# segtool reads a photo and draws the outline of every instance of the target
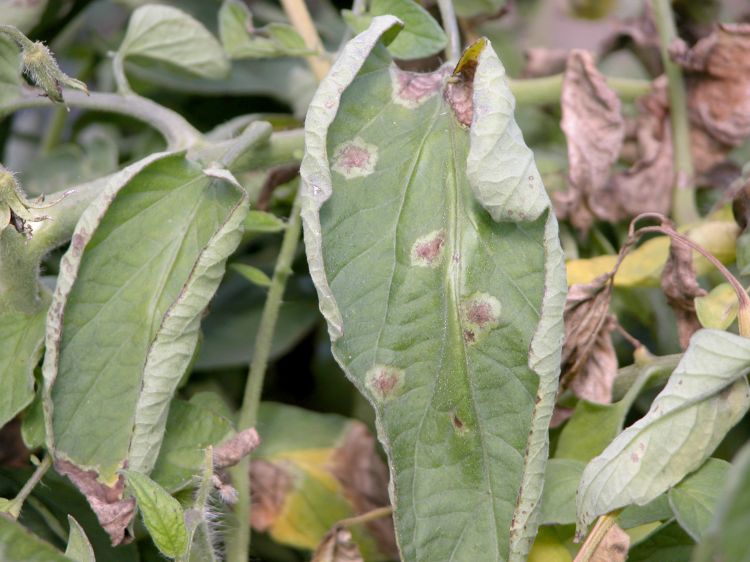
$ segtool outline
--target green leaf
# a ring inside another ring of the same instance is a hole
[[[698,548],[693,559],[694,562],[707,562],[718,560],[725,562],[747,562],[750,558],[748,531],[750,527],[750,443],[747,443],[736,455],[727,475],[713,519]]]
[[[700,469],[688,476],[669,491],[668,498],[677,520],[682,527],[686,531],[698,542],[710,523],[718,501],[720,492],[729,472],[730,464],[724,460],[716,459],[708,459]]]
[[[183,511],[180,503],[161,487],[146,475],[130,470],[123,470],[127,480],[127,486],[134,493],[138,507],[141,511],[144,522],[154,543],[165,556],[174,558],[180,556],[186,552],[188,547],[188,536]]]
[[[12,99],[20,94],[22,80],[20,70],[20,51],[15,42],[4,34],[0,34],[0,103]]]
[[[582,399],[577,404],[573,414],[564,427],[560,435],[555,453],[555,458],[566,459],[572,459],[587,462],[602,452],[621,430],[627,410],[618,404],[602,404],[590,402]]]
[[[702,329],[694,335],[686,352],[663,390],[657,397],[646,415],[617,436],[604,452],[589,463],[584,472],[577,496],[578,527],[581,532],[598,516],[631,504],[644,505],[676,484],[688,474],[700,467],[727,433],[744,415],[750,405],[750,394],[745,376],[750,369],[750,340],[725,332]]]
[[[31,403],[34,397],[34,370],[41,356],[47,310],[50,299],[48,294],[44,293],[40,304],[36,305],[37,311],[33,313],[15,311],[7,305],[0,312],[0,358],[0,386],[3,390],[0,394],[0,428]],[[6,230],[0,234],[0,246],[4,243],[3,237],[16,235],[15,231]],[[0,263],[5,262],[0,256]]]
[[[557,524],[570,524],[575,522],[575,496],[585,464],[581,461],[555,458],[548,461],[546,468],[542,501],[540,524],[544,525]]]
[[[312,54],[311,50],[306,47],[304,40],[292,26],[279,23],[272,23],[262,28],[254,29],[252,15],[245,4],[239,0],[224,0],[219,12],[219,35],[225,51],[232,59],[255,58],[264,58],[288,56],[302,56]]]
[[[39,0],[28,2],[20,2],[17,0],[0,0],[0,14],[2,14],[2,24],[14,26],[24,33],[28,33],[32,28],[38,24],[47,6],[48,0]]]
[[[236,263],[231,264],[231,268],[238,272],[246,279],[255,285],[262,287],[269,287],[271,283],[271,280],[265,272],[255,267],[245,264]]]
[[[737,238],[736,245],[736,257],[738,270],[740,275],[743,276],[750,274],[750,230],[746,230]]]
[[[208,79],[221,79],[229,73],[230,66],[220,44],[202,24],[184,12],[173,7],[149,4],[141,7],[133,12],[124,38],[117,54],[123,59],[141,59],[165,64],[177,67],[191,74]]]
[[[373,0],[366,15],[359,16],[345,9],[342,14],[347,22],[354,30],[359,32],[363,31],[369,26],[373,16],[386,15],[393,15],[403,22],[404,28],[388,45],[388,51],[396,58],[406,60],[424,58],[443,50],[447,44],[447,36],[435,19],[420,5],[412,0]]]
[[[65,553],[68,557],[78,562],[96,562],[93,549],[83,529],[79,524],[72,516],[68,515],[69,529],[69,534],[67,546]]]
[[[387,469],[375,450],[375,439],[361,422],[330,414],[322,414],[283,404],[262,403],[259,410],[257,427],[264,439],[252,455],[251,476],[255,504],[253,522],[255,530],[266,531],[278,543],[313,550],[330,529],[340,520],[387,504]],[[382,519],[375,527],[380,532],[372,532],[365,526],[351,527],[353,537],[366,560],[378,561],[393,560],[396,556],[392,539],[393,530],[388,519]]]
[[[707,295],[700,297],[694,299],[695,307],[698,318],[703,327],[721,330],[726,330],[733,322],[737,316],[739,305],[736,292],[729,283],[722,283],[711,290]]]
[[[154,469],[149,476],[167,490],[174,492],[188,484],[201,470],[204,460],[204,450],[211,445],[215,446],[231,434],[232,430],[231,424],[227,419],[191,402],[174,399],[170,407],[164,439]]]
[[[669,503],[667,494],[666,493],[659,496],[650,502],[642,506],[634,505],[625,508],[620,514],[617,519],[617,524],[624,529],[630,529],[655,522],[664,522],[673,519],[674,515]]]
[[[658,528],[637,544],[631,547],[628,553],[628,562],[685,562],[689,560],[694,544],[690,536],[675,522],[670,522]]]
[[[458,16],[463,17],[473,17],[481,15],[495,15],[506,6],[506,0],[456,0],[454,3],[454,8]]]
[[[306,119],[306,152],[301,169],[306,252],[338,363],[376,409],[380,439],[389,457],[397,536],[404,560],[524,560],[535,536],[548,446],[547,430],[557,388],[565,283],[556,222],[534,161],[513,118],[514,102],[501,64],[486,39],[469,48],[454,72],[447,66],[427,75],[400,71],[377,40],[398,21],[379,15],[368,30],[350,41],[315,95]]]
[[[282,231],[286,228],[285,222],[271,213],[254,210],[250,210],[244,222],[244,227],[246,232],[261,233],[274,233]]]
[[[57,550],[51,545],[30,532],[15,520],[0,516],[0,559],[4,562],[70,562],[70,559]]]
[[[83,492],[103,504],[117,501],[124,514],[112,532],[114,542],[121,540],[127,505],[120,500],[122,489],[117,470],[125,466],[145,473],[151,470],[159,452],[170,400],[194,353],[198,337],[200,317],[223,276],[226,257],[237,247],[247,206],[247,195],[225,170],[203,170],[180,155],[157,154],[127,168],[109,180],[101,195],[87,208],[78,223],[68,251],[63,258],[47,324],[44,372],[48,444],[57,459],[57,471],[69,475]]]

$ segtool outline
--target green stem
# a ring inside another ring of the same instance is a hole
[[[19,516],[23,505],[25,501],[52,465],[52,460],[51,455],[47,455],[37,467],[35,471],[16,496],[10,503],[6,510],[15,520]]]
[[[291,266],[300,237],[301,227],[300,207],[301,203],[301,194],[298,190],[290,215],[261,317],[237,427],[240,431],[255,425],[260,398],[278,316],[287,279],[292,273]],[[236,525],[227,549],[227,562],[247,562],[250,543],[250,483],[249,478],[250,458],[248,454],[231,470],[232,482],[238,493],[238,499],[234,510]]]
[[[560,100],[563,77],[563,73],[540,78],[522,79],[509,79],[509,86],[518,104],[523,105],[557,104]],[[610,77],[606,77],[607,83],[618,95],[624,101],[632,101],[650,91],[651,82],[644,80]]]
[[[88,95],[78,91],[68,91],[65,98],[67,106],[99,111],[115,113],[129,116],[144,122],[157,130],[164,136],[169,149],[174,150],[184,149],[202,142],[202,135],[179,114],[148,99],[135,95],[129,95],[125,96],[116,94],[93,92]],[[46,97],[40,96],[37,90],[27,89],[20,96],[0,104],[0,119],[18,110],[32,108],[51,107],[55,105],[53,101]]]
[[[669,0],[655,0],[653,4],[656,24],[659,33],[661,56],[668,82],[668,89],[676,181],[673,192],[672,210],[674,219],[679,226],[696,221],[700,218],[696,206],[693,187],[694,173],[690,144],[690,131],[687,110],[687,95],[684,81],[680,67],[671,60],[668,50],[671,42],[678,37]]]
[[[66,107],[57,107],[54,111],[41,144],[40,151],[43,154],[47,154],[59,144],[65,124],[68,112]]]
[[[448,36],[448,43],[446,49],[446,54],[449,61],[458,61],[461,51],[461,45],[459,29],[455,12],[452,0],[438,0],[438,5],[444,28]]]
[[[0,25],[0,33],[3,33],[7,35],[16,42],[21,49],[26,49],[33,46],[33,42],[28,39],[22,32],[15,27],[10,25]]]

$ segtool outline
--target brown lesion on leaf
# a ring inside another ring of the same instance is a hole
[[[466,127],[471,127],[473,115],[473,87],[479,56],[487,44],[487,39],[481,38],[466,49],[463,54],[452,74],[448,79],[444,92],[444,98],[450,106],[459,122]]]
[[[411,253],[411,265],[421,267],[436,268],[442,261],[444,250],[446,234],[444,230],[438,230],[429,233],[417,239],[412,246]]]
[[[352,140],[342,143],[334,151],[332,162],[332,169],[348,179],[360,177],[365,177],[373,173],[378,159],[378,150],[376,146],[365,142],[361,137],[357,137]]]
[[[404,382],[404,371],[392,366],[380,365],[376,365],[369,370],[365,376],[365,384],[375,398],[379,401],[384,401],[399,394],[403,386]]]
[[[482,336],[498,325],[502,308],[499,300],[493,296],[486,293],[477,292],[464,299],[460,306],[460,317],[464,342],[468,345],[473,345],[480,341]]]
[[[127,543],[132,541],[133,537],[127,532],[127,528],[134,515],[135,509],[135,502],[133,498],[123,499],[124,483],[124,477],[120,474],[114,486],[110,487],[98,481],[98,473],[94,470],[84,470],[68,460],[57,458],[54,464],[56,471],[60,474],[68,477],[87,499],[100,524],[108,534],[113,546]]]
[[[213,464],[216,469],[220,469],[236,465],[241,459],[257,447],[261,441],[257,431],[253,428],[248,428],[238,433],[217,447],[213,451]]]
[[[445,71],[441,69],[428,73],[423,73],[404,71],[392,64],[390,71],[392,86],[392,99],[395,104],[411,109],[417,108],[428,100],[439,91],[445,76]]]

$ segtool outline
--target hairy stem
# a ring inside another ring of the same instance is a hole
[[[16,520],[19,516],[23,505],[25,501],[52,465],[52,460],[51,455],[46,455],[30,478],[11,502],[6,511]]]
[[[452,0],[438,0],[438,5],[444,28],[448,36],[448,44],[446,48],[446,54],[449,61],[457,61],[461,52],[461,45],[459,29],[456,16],[454,9]]]
[[[163,106],[145,98],[135,95],[124,96],[116,94],[93,92],[88,95],[78,91],[66,91],[65,98],[67,106],[120,114],[135,118],[148,124],[160,132],[165,139],[169,149],[177,150],[189,147],[202,142],[202,135],[179,114]],[[30,108],[53,107],[55,103],[48,98],[40,95],[38,90],[26,89],[20,96],[0,104],[0,119],[18,110]]]
[[[694,174],[690,144],[690,131],[687,110],[687,95],[684,81],[680,67],[671,60],[668,50],[670,44],[677,36],[674,20],[669,0],[655,0],[653,4],[656,23],[660,39],[660,48],[662,61],[668,81],[668,89],[676,181],[674,188],[672,206],[674,219],[679,226],[700,219],[696,206],[693,186]]]
[[[255,426],[264,378],[286,282],[292,271],[291,266],[300,237],[301,227],[300,209],[301,197],[298,190],[287,225],[264,307],[262,313],[247,381],[237,429],[241,430]],[[228,562],[246,562],[250,544],[250,483],[249,479],[250,457],[248,454],[231,471],[233,484],[238,494],[238,500],[235,507],[236,526],[228,544],[227,555]]]

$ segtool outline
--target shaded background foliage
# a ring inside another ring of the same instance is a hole
[[[614,279],[614,291],[593,280],[614,266],[615,254],[627,238],[627,219],[642,211],[669,211],[673,155],[660,153],[668,143],[666,90],[658,88],[637,103],[614,99],[605,91],[593,96],[597,106],[576,114],[581,95],[574,82],[596,81],[596,68],[607,76],[655,80],[663,71],[655,27],[638,2],[520,1],[507,3],[456,1],[465,39],[488,35],[512,77],[541,77],[566,72],[560,103],[528,103],[520,93],[516,117],[563,220],[562,240],[569,259],[569,283],[582,285],[570,293],[567,313],[580,315],[568,325],[581,329],[578,339],[591,338],[595,349],[577,350],[570,332],[562,383],[571,390],[561,398],[558,425],[551,433],[554,463],[565,463],[555,478],[577,479],[589,459],[612,438],[589,447],[583,434],[618,395],[615,373],[638,359],[632,344],[633,336],[654,356],[681,353],[687,341],[680,313],[696,328],[717,322],[710,301],[672,310],[680,296],[703,297],[720,289],[721,278],[696,262],[700,284],[676,290],[658,286],[670,247],[666,240],[638,247]],[[347,498],[360,511],[365,488],[343,475],[359,454],[370,460],[361,470],[371,470],[368,508],[386,502],[385,477],[373,439],[374,420],[371,408],[348,381],[334,361],[301,245],[297,250],[280,315],[263,392],[263,400],[346,417],[322,417],[277,405],[287,421],[278,430],[293,451],[300,434],[319,443],[323,460],[259,450],[253,471],[257,488],[271,481],[276,487],[256,498],[254,555],[265,560],[304,560],[330,525],[312,525],[300,506],[298,525],[310,532],[298,533],[293,519],[278,525],[280,494],[290,491],[284,475],[295,470],[313,483],[305,489],[325,503]],[[744,276],[750,241],[736,235],[747,225],[742,167],[750,158],[746,126],[748,65],[734,65],[730,74],[708,68],[693,45],[712,34],[714,21],[749,21],[750,12],[743,1],[701,2],[681,0],[674,3],[679,34],[687,44],[675,47],[675,58],[694,74],[688,74],[698,207],[704,214],[715,212],[700,241],[725,262]],[[108,174],[165,146],[157,134],[134,119],[92,111],[26,110],[0,121],[0,150],[4,167],[16,171],[28,195],[49,193]],[[234,61],[230,77],[218,80],[188,76],[171,67],[134,60],[126,63],[132,89],[186,116],[202,132],[249,113],[262,114],[278,130],[299,128],[317,83],[301,58]],[[186,410],[204,403],[209,390],[224,400],[205,408],[228,420],[239,406],[266,291],[236,268],[229,268],[202,324],[202,338],[189,378],[178,392]],[[30,17],[15,23],[32,38],[48,42],[68,74],[80,78],[96,90],[111,90],[114,84],[108,52],[119,46],[135,1],[3,1],[0,8],[28,7]],[[20,520],[40,536],[63,548],[67,513],[77,518],[103,560],[158,560],[158,553],[140,528],[134,543],[112,550],[83,498],[67,481],[50,473],[32,497]],[[240,176],[254,205],[287,218],[298,183],[293,158]],[[21,420],[10,421],[0,432],[0,496],[13,497],[30,475],[29,452],[20,437]],[[281,239],[273,225],[246,234],[231,262],[272,273]],[[338,11],[350,5],[317,0],[308,4],[325,45],[334,51],[347,31]],[[681,501],[675,492],[646,516],[637,513],[620,521],[635,542],[650,530],[642,526],[672,519],[669,502]],[[573,518],[550,513],[538,544],[571,548]],[[216,35],[219,1],[180,0],[170,3],[192,15]],[[729,461],[750,438],[750,426],[745,418],[728,433],[713,456]],[[702,524],[680,521],[659,532],[689,550]],[[593,156],[585,141],[601,107],[605,112],[606,143],[600,131],[593,135],[606,150],[599,162],[578,163]],[[278,4],[256,0],[248,4],[258,26],[285,19]],[[648,387],[620,417],[626,426],[646,413],[657,390]],[[41,272],[53,285],[63,247],[46,257]],[[394,555],[392,536],[380,528],[379,547],[369,546],[374,556]],[[432,70],[441,62],[437,56],[403,63],[412,70]],[[646,560],[653,545],[647,541],[632,548],[631,559]],[[627,197],[612,208],[612,177]],[[721,205],[735,198],[739,227]],[[321,476],[316,470],[330,466],[332,456],[341,473]],[[330,521],[353,515],[345,500]],[[575,307],[588,304],[598,296],[599,313]],[[725,465],[709,476],[712,485],[721,481]],[[263,420],[270,428],[275,415],[272,404]],[[220,419],[210,428],[219,436],[224,428]],[[706,103],[716,119],[702,119]],[[291,166],[289,174],[279,173],[279,165]],[[679,257],[672,256],[671,269],[679,267]],[[585,325],[589,316],[596,317],[596,326]],[[268,182],[271,167],[279,180]],[[645,192],[627,185],[645,185]],[[582,407],[579,396],[592,402]],[[435,15],[435,5],[424,4]]]

